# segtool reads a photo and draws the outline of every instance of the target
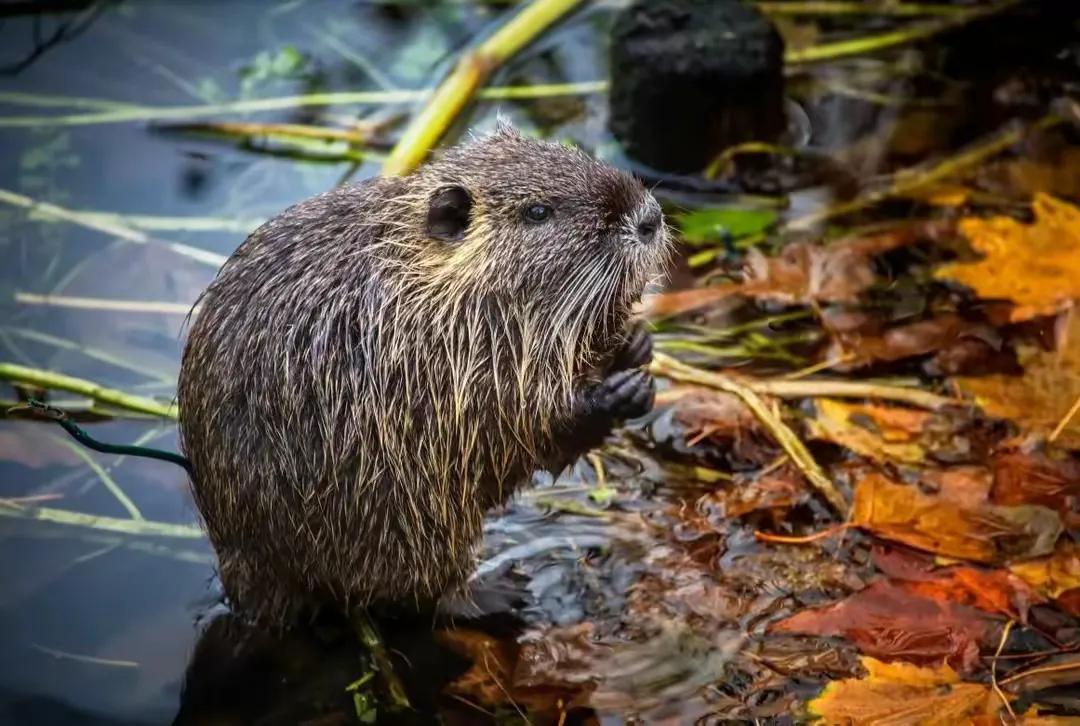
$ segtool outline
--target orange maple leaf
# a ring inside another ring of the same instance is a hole
[[[1080,297],[1080,208],[1041,193],[1036,195],[1033,204],[1035,219],[1032,224],[1025,224],[1009,217],[967,218],[960,222],[959,229],[970,241],[975,250],[983,254],[983,259],[973,262],[961,262],[944,265],[935,272],[936,278],[954,280],[972,288],[982,298],[1011,300],[1015,305],[1009,317],[1014,322],[1056,313],[1069,307]]]

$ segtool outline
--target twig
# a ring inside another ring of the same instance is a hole
[[[204,539],[204,534],[199,527],[146,520],[125,519],[93,515],[75,511],[42,507],[32,507],[19,504],[9,500],[0,499],[0,516],[26,520],[33,520],[87,528],[95,530],[133,535],[166,537],[184,539]]]
[[[383,105],[420,102],[431,97],[433,90],[416,90],[366,91],[315,93],[296,96],[256,99],[213,104],[170,106],[134,106],[92,113],[47,116],[18,116],[0,117],[0,127],[32,127],[71,126],[190,119],[218,115],[263,112],[309,107],[341,105]],[[483,89],[476,94],[480,100],[531,99],[595,94],[606,90],[608,84],[604,81],[498,87]],[[4,101],[7,94],[0,93],[0,102]]]
[[[818,541],[832,536],[855,526],[850,523],[843,523],[813,534],[804,536],[786,536],[754,530],[755,539],[765,542],[787,544],[806,544]]]
[[[1016,622],[1010,619],[1006,624],[1003,630],[998,646],[991,663],[991,682],[992,688],[1001,700],[1010,717],[1014,719],[1016,715],[1012,708],[1008,698],[1005,696],[998,683],[996,671],[998,660],[1007,641],[1010,631]]]
[[[152,399],[130,394],[114,389],[107,388],[88,380],[10,363],[0,362],[0,379],[41,388],[61,390],[82,395],[104,404],[122,409],[156,416],[178,421],[178,408],[174,405],[163,404]]]
[[[715,388],[738,396],[763,425],[773,436],[814,488],[818,490],[838,513],[846,518],[849,508],[847,502],[831,482],[795,433],[765,403],[751,387],[728,376],[695,368],[656,351],[650,371],[656,375]]]
[[[364,609],[355,609],[352,614],[350,620],[360,641],[368,650],[372,657],[376,669],[381,675],[391,700],[395,706],[402,708],[412,708],[403,685],[396,673],[387,651],[373,623]]]
[[[1037,675],[1045,673],[1052,673],[1065,672],[1075,670],[1080,670],[1080,660],[1074,660],[1074,661],[1032,668],[1022,672],[1011,675],[1001,681],[1000,684],[1006,686],[1033,675]]]
[[[867,382],[837,380],[756,380],[748,384],[755,392],[786,398],[832,397],[888,400],[905,403],[932,410],[938,410],[957,404],[953,399],[915,388],[878,384]]]
[[[740,378],[743,385],[757,393],[777,396],[781,398],[805,398],[828,397],[873,399],[888,400],[905,403],[933,410],[938,410],[956,404],[952,399],[914,388],[854,381],[836,380],[769,380]],[[725,381],[730,379],[725,376],[681,363],[667,356],[654,360],[653,373],[660,376],[713,387],[719,387],[711,382],[714,376]],[[674,361],[679,367],[675,369],[668,369],[667,361]]]
[[[961,6],[942,4],[920,3],[874,3],[863,0],[856,2],[850,2],[827,0],[791,0],[783,2],[756,1],[754,5],[762,12],[769,15],[862,15],[885,16],[932,16],[937,15],[948,16],[969,13],[969,9]]]
[[[1048,441],[1052,443],[1057,439],[1072,420],[1080,409],[1080,395],[1078,397],[1069,410],[1057,425],[1048,437]]]
[[[869,190],[851,200],[840,203],[790,221],[785,226],[786,231],[804,230],[841,216],[864,210],[890,198],[906,195],[919,189],[964,173],[1017,143],[1032,131],[1046,130],[1062,122],[1061,117],[1051,114],[1027,127],[1012,125],[970,146],[959,154],[931,165],[901,170],[894,174],[888,186]]]
[[[235,219],[212,217],[197,217],[124,214],[91,210],[71,210],[86,220],[103,224],[126,226],[134,229],[152,231],[211,232],[223,232],[247,234],[263,223],[264,219]],[[56,218],[38,214],[32,211],[28,218],[49,222],[63,221]]]
[[[58,659],[70,660],[82,663],[104,666],[126,668],[139,668],[139,663],[134,661],[125,660],[109,659],[63,651],[51,648],[34,643],[30,643],[31,647],[41,652]]]
[[[16,291],[13,296],[15,301],[20,304],[47,306],[80,309],[179,315],[184,316],[193,311],[192,305],[185,303],[178,303],[158,301],[121,300],[102,298],[94,298],[41,294]]]
[[[457,64],[453,72],[439,85],[422,110],[410,123],[383,166],[382,173],[389,176],[406,174],[421,163],[463,107],[471,100],[493,71],[577,5],[580,0],[534,0],[489,38],[464,55]]]
[[[372,131],[362,126],[352,129],[337,128],[299,124],[276,123],[234,122],[202,122],[196,123],[165,125],[157,127],[160,131],[207,133],[241,137],[298,138],[326,141],[338,141],[360,146],[370,143],[372,139]]]
[[[160,245],[176,253],[215,267],[220,267],[226,258],[219,254],[184,244],[155,239],[138,230],[125,225],[119,220],[110,220],[88,215],[53,204],[36,200],[9,190],[0,188],[0,202],[30,210],[37,215],[72,223],[136,244],[153,244]]]
[[[1009,9],[1023,0],[1003,0],[996,4],[964,13],[894,31],[863,37],[821,44],[801,49],[793,49],[786,52],[784,58],[786,64],[790,66],[834,60],[852,56],[865,54],[922,41],[944,32]]]

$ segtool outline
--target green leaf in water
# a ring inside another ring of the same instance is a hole
[[[777,213],[771,210],[738,208],[707,208],[676,216],[684,241],[692,245],[714,244],[727,238],[733,241],[742,238],[762,233],[777,222]]]

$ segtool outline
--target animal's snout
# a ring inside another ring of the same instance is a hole
[[[660,210],[651,206],[648,210],[640,219],[637,225],[636,229],[638,240],[643,244],[650,244],[655,240],[662,222],[662,218]]]

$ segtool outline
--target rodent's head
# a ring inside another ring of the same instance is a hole
[[[463,284],[472,279],[486,291],[502,293],[522,306],[537,305],[566,316],[623,317],[661,266],[670,245],[659,204],[641,183],[628,174],[596,161],[578,149],[525,137],[502,124],[496,132],[449,150],[408,177],[408,226],[425,242],[418,255],[429,273]]]

